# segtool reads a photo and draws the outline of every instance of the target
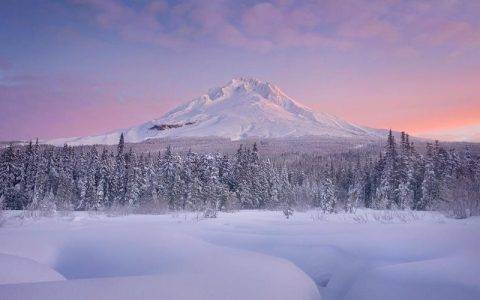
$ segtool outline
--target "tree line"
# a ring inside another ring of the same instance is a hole
[[[115,151],[93,147],[65,147],[42,146],[30,143],[26,146],[9,146],[0,152],[0,204],[7,209],[21,209],[47,212],[77,210],[124,210],[132,212],[155,213],[171,210],[202,211],[206,216],[214,217],[219,210],[251,209],[282,209],[287,217],[293,213],[293,209],[317,208],[330,213],[340,210],[354,211],[357,206],[378,209],[447,210],[460,218],[479,213],[480,189],[480,159],[472,155],[468,148],[460,154],[453,150],[444,150],[438,142],[427,144],[426,154],[419,154],[404,132],[398,144],[390,131],[384,151],[379,156],[359,151],[321,157],[302,155],[289,160],[259,156],[256,144],[251,147],[240,146],[235,155],[185,153],[181,155],[173,152],[169,147],[165,152],[151,153],[137,153],[131,149],[127,149],[122,134]]]
[[[321,186],[333,184],[334,196],[336,203],[337,209],[342,208],[347,211],[352,211],[357,207],[365,207],[375,209],[382,209],[439,210],[460,218],[480,214],[480,158],[472,154],[468,144],[463,151],[443,148],[438,141],[427,143],[424,153],[419,153],[408,135],[402,131],[398,143],[390,130],[384,149],[379,154],[370,152],[366,150],[357,150],[338,154],[323,156],[318,156],[314,154],[304,154],[282,160],[292,172],[292,178],[304,188],[303,193],[305,199],[309,199],[307,206],[318,206],[315,192],[317,184]]]

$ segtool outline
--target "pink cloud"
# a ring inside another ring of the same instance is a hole
[[[279,8],[270,3],[263,2],[255,5],[247,10],[243,15],[242,21],[245,26],[245,31],[254,36],[264,36],[273,34],[279,26],[285,26],[283,22],[286,22],[284,14]]]
[[[421,24],[422,32],[417,38],[420,42],[433,46],[440,46],[448,44],[455,46],[455,48],[463,48],[480,46],[480,26],[476,27],[469,23],[464,21],[457,21],[443,20],[444,19],[427,22]]]
[[[154,1],[145,6],[141,10],[136,10],[126,5],[114,0],[75,0],[76,3],[86,5],[93,8],[96,13],[96,20],[99,25],[105,28],[117,30],[121,36],[127,40],[134,42],[147,43],[169,48],[178,47],[185,43],[183,40],[167,33],[167,31],[158,19],[158,15],[167,11],[168,6],[166,2],[160,1]]]
[[[399,33],[395,30],[393,26],[387,22],[376,19],[368,19],[366,20],[356,20],[342,24],[339,29],[339,33],[343,36],[353,38],[367,39],[370,38],[380,38],[384,40],[389,42],[393,42],[398,39]]]
[[[216,33],[216,37],[220,39],[222,43],[231,46],[250,50],[260,52],[268,52],[274,47],[273,43],[267,40],[263,39],[258,39],[248,38],[241,33],[238,29],[230,25],[226,25],[218,30]]]
[[[196,40],[203,40],[211,38],[217,43],[233,47],[262,52],[270,51],[276,47],[335,47],[346,48],[343,41],[336,42],[314,30],[319,21],[311,6],[303,6],[292,10],[287,0],[276,4],[264,2],[252,5],[239,10],[232,1],[210,1],[206,3],[200,3],[196,1],[185,1],[174,6],[169,6],[162,2],[155,2],[139,8],[133,8],[114,0],[101,1],[97,0],[76,0],[76,3],[82,4],[92,8],[95,13],[95,20],[103,28],[117,31],[124,38],[129,41],[148,43],[160,46],[175,48],[186,46]],[[169,23],[168,31],[160,19],[168,19]],[[239,15],[241,22],[235,22]],[[233,5],[237,10],[232,10]]]
[[[291,20],[290,21],[295,27],[305,29],[312,29],[319,24],[319,17],[317,16],[315,11],[311,9],[310,8],[309,6],[305,6],[305,7],[293,10],[290,15]]]
[[[102,28],[112,30],[128,41],[150,44],[177,50],[203,46],[224,46],[262,52],[304,47],[320,49],[324,48],[345,50],[363,46],[388,53],[396,53],[401,57],[415,56],[436,47],[446,45],[452,49],[451,53],[458,53],[465,49],[479,48],[480,34],[479,20],[475,20],[475,12],[480,10],[478,1],[456,1],[450,0],[424,1],[374,0],[349,0],[345,1],[327,0],[296,1],[286,0],[240,3],[230,0],[197,1],[189,0],[169,4],[165,1],[140,1],[128,4],[118,0],[72,0],[91,8],[95,20]]]
[[[262,52],[278,49],[306,47],[342,49],[349,49],[360,44],[375,44],[375,49],[386,49],[390,52],[400,48],[406,49],[407,45],[411,53],[417,52],[426,45],[433,47],[449,45],[453,50],[480,47],[480,24],[464,12],[456,20],[445,17],[458,12],[460,8],[476,10],[480,8],[469,2],[446,0],[430,2],[387,0],[353,0],[343,1],[327,0],[299,1],[280,0],[265,2],[242,4],[229,0],[200,1],[190,0],[170,5],[165,1],[151,1],[144,4],[128,5],[116,0],[75,0],[75,2],[91,8],[96,21],[102,28],[112,30],[128,41],[151,44],[174,49],[186,48],[201,44],[214,44]]]

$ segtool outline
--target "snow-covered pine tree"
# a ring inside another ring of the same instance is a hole
[[[10,209],[23,209],[23,203],[22,198],[20,192],[20,185],[22,174],[21,163],[20,159],[19,154],[12,145],[9,145],[6,150],[3,151],[0,157],[0,197],[3,197],[5,206]]]
[[[228,187],[231,192],[235,189],[235,185],[234,180],[235,180],[233,170],[233,166],[228,156],[227,155],[223,155],[219,160],[220,160],[219,167],[219,176],[220,182]]]
[[[398,173],[397,175],[398,162],[396,145],[394,137],[392,132],[390,129],[389,133],[383,162],[381,162],[383,168],[381,172],[379,185],[376,191],[376,197],[374,205],[375,209],[393,209],[397,207],[399,197],[398,192]]]
[[[70,148],[65,144],[64,147],[60,150],[60,154],[59,161],[60,161],[58,183],[57,191],[55,195],[55,203],[58,210],[64,211],[68,211],[73,210],[73,200],[75,196],[75,184],[73,176],[73,166],[72,157]]]
[[[322,211],[328,213],[332,213],[335,211],[336,203],[335,187],[332,180],[330,178],[326,177],[322,180],[321,184],[320,193],[320,207]]]
[[[263,170],[266,182],[265,181],[267,192],[267,196],[266,194],[267,199],[265,205],[268,208],[273,208],[278,207],[279,203],[279,196],[281,188],[280,184],[280,180],[277,168],[271,163],[270,159],[267,158],[263,163],[262,171]]]
[[[49,148],[45,151],[47,158],[48,163],[47,166],[48,171],[47,178],[46,191],[50,192],[51,199],[55,206],[55,194],[57,193],[58,189],[60,173],[61,167],[62,169],[60,158],[58,154],[57,148]]]
[[[31,141],[29,143],[25,150],[23,161],[23,165],[21,182],[20,189],[21,194],[24,201],[22,207],[22,209],[26,208],[31,201],[32,201],[35,182],[35,177],[37,165],[38,155],[38,139],[34,146]]]
[[[181,176],[182,161],[180,157],[172,153],[170,145],[168,146],[166,151],[164,155],[160,160],[159,170],[160,178],[159,182],[162,189],[161,194],[167,199],[169,208],[175,210],[182,209],[184,206],[185,185]]]
[[[412,209],[418,209],[421,205],[423,195],[423,191],[422,186],[425,173],[425,161],[423,156],[419,154],[416,150],[413,141],[410,144],[410,154],[411,158],[412,168],[413,175],[411,179],[411,183],[413,194],[413,198]]]
[[[355,170],[353,171],[353,175],[352,182],[349,187],[347,200],[345,203],[345,212],[353,213],[360,204],[365,202],[363,198],[364,194],[364,179],[362,175],[362,168],[360,163],[360,159],[358,158],[355,166]]]
[[[133,209],[137,207],[140,195],[140,187],[139,189],[140,181],[140,171],[137,160],[137,157],[134,151],[131,148],[126,156],[125,179],[125,198],[123,203],[129,207],[129,208]]]
[[[34,191],[32,200],[28,207],[29,210],[40,210],[40,205],[48,191],[47,188],[48,166],[47,158],[43,155],[40,155],[39,158],[36,171],[35,178]]]
[[[242,208],[252,209],[256,207],[258,203],[256,199],[252,196],[252,168],[250,168],[250,157],[251,157],[249,149],[244,149],[241,144],[237,151],[235,159],[234,171],[235,183],[235,191],[240,204]]]
[[[85,198],[83,204],[83,209],[88,210],[99,210],[102,205],[98,196],[99,180],[100,169],[100,165],[99,155],[96,147],[92,147],[89,154],[89,161],[87,165],[87,169],[85,173],[86,179],[86,183]]]
[[[398,182],[398,200],[397,207],[401,209],[409,209],[413,207],[414,198],[413,183],[414,170],[413,169],[413,162],[411,154],[410,146],[409,137],[405,132],[401,132],[401,140],[398,158],[397,170],[396,170]]]
[[[181,171],[181,177],[185,185],[183,198],[184,200],[184,205],[183,209],[194,210],[198,207],[199,197],[200,191],[198,177],[197,178],[198,172],[197,168],[198,162],[198,155],[190,150],[189,150],[185,157],[183,164],[183,167]]]
[[[104,147],[99,159],[99,166],[97,169],[96,177],[97,179],[96,200],[97,198],[99,205],[96,209],[102,209],[110,207],[110,190],[111,178],[110,173],[111,175],[113,169],[109,153]]]
[[[294,211],[292,203],[293,201],[286,200],[282,205],[282,211],[287,219],[288,219],[293,215]]]
[[[215,218],[219,209],[221,200],[220,196],[221,186],[219,176],[218,168],[214,159],[211,155],[202,156],[202,172],[201,176],[202,180],[202,192],[204,217]]]
[[[359,203],[359,204],[365,206],[363,207],[371,208],[373,203],[373,200],[376,188],[375,187],[375,178],[374,180],[375,165],[372,161],[371,159],[368,159],[364,166],[362,170],[363,186],[363,203]]]
[[[117,145],[117,155],[123,155],[124,153],[125,146],[124,133],[122,132],[119,138],[119,141]]]
[[[268,187],[269,189],[268,179],[268,175],[267,171],[264,166],[260,161],[258,153],[258,148],[256,143],[254,143],[252,149],[249,153],[248,160],[248,164],[249,172],[251,175],[250,180],[251,188],[250,188],[252,203],[252,208],[265,208],[265,207],[269,200],[269,194]]]
[[[75,210],[84,210],[86,201],[85,200],[88,184],[88,178],[89,160],[88,156],[85,152],[84,148],[80,148],[80,154],[75,160],[74,171],[74,175],[76,190],[76,195],[74,203]]]
[[[439,198],[439,183],[435,171],[434,152],[433,145],[427,142],[427,148],[425,158],[425,169],[424,176],[422,184],[422,197],[420,203],[417,204],[417,209],[422,210],[430,209]]]
[[[126,171],[125,160],[124,147],[124,143],[123,132],[120,137],[119,142],[117,146],[117,152],[115,156],[115,160],[113,174],[112,174],[110,194],[111,196],[111,207],[117,207],[125,205],[125,191]]]
[[[452,203],[451,208],[453,211],[453,215],[458,218],[465,218],[472,215],[476,215],[480,214],[480,185],[479,159],[474,157],[469,146],[467,146],[464,151],[460,164],[459,172],[452,191],[452,196],[450,200]]]
[[[151,177],[151,172],[149,169],[149,164],[148,162],[150,155],[146,156],[144,154],[140,154],[138,158],[138,170],[139,174],[138,179],[138,188],[139,192],[137,204],[137,208],[146,207],[148,206],[148,197],[151,201],[151,198],[153,194],[150,186],[152,178]]]
[[[49,190],[39,202],[38,205],[38,210],[41,216],[47,217],[51,217],[55,214],[56,210],[55,199],[54,195],[53,190]]]

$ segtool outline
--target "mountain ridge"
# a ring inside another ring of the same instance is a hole
[[[105,134],[84,137],[56,139],[45,142],[49,144],[62,144],[66,143],[71,145],[90,144],[116,144],[121,133],[123,133],[127,142],[140,142],[150,139],[160,138],[191,137],[204,137],[213,136],[237,140],[254,137],[259,138],[274,138],[307,136],[356,137],[376,138],[381,136],[377,130],[357,125],[323,112],[316,112],[285,94],[280,88],[269,82],[253,78],[239,77],[231,80],[223,86],[210,89],[207,93],[188,102],[180,105],[166,113],[161,117],[139,125]]]

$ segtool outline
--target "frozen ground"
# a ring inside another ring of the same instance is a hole
[[[200,219],[194,213],[145,216],[108,217],[83,213],[49,219],[26,219],[19,217],[19,213],[10,213],[7,221],[0,230],[0,299],[262,299],[480,299],[480,217],[461,220],[448,219],[436,213],[382,212],[362,210],[353,215],[341,214],[325,216],[316,212],[297,213],[287,221],[280,212],[260,211],[245,211],[234,213],[221,213],[217,219]]]

